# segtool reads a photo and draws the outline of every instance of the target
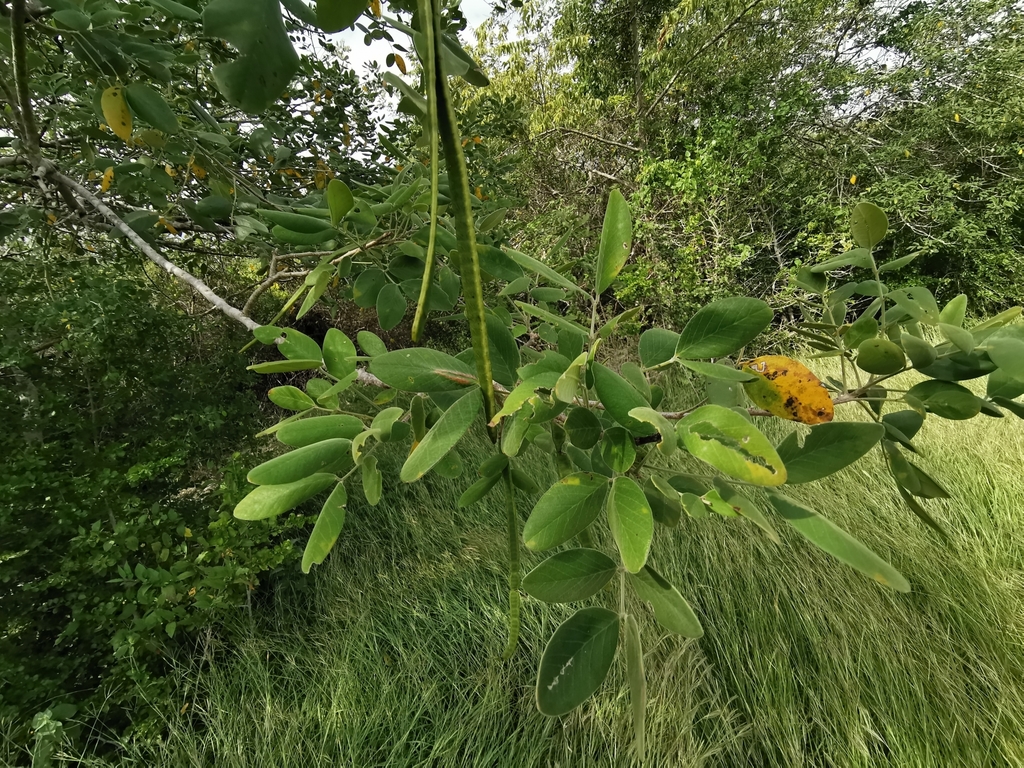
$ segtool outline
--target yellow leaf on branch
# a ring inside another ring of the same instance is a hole
[[[832,421],[834,414],[834,406],[828,392],[814,373],[799,362],[784,356],[764,356],[740,362],[742,369],[759,377],[753,381],[744,383],[744,387],[751,400],[760,407],[781,418],[812,425]]]
[[[132,134],[132,116],[124,96],[122,86],[114,86],[104,90],[101,96],[101,107],[105,120],[113,132],[126,143],[130,143]]]

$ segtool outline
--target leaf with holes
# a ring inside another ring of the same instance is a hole
[[[786,481],[787,473],[784,465],[768,439],[740,414],[722,406],[706,405],[692,412],[679,423],[677,430],[687,450],[693,455],[736,479],[757,485],[768,486],[780,485]]]

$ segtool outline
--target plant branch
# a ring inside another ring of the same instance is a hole
[[[30,97],[26,50],[27,46],[25,30],[26,22],[26,0],[13,0],[11,19],[11,34],[15,83],[24,134],[23,139],[30,156],[37,157],[39,153],[39,137]]]
[[[577,135],[581,137],[620,148],[632,152],[640,152],[639,148],[625,143],[609,139],[569,127],[554,127],[543,131],[531,139],[531,141],[537,141],[549,135],[560,133],[568,133]]]
[[[663,89],[651,102],[640,120],[645,120],[668,93],[678,77],[685,72],[689,65],[716,44],[744,18],[747,14],[764,0],[754,0],[740,11],[738,15],[716,35],[699,48],[693,54],[677,67],[675,73]]]

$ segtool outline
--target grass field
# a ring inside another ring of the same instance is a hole
[[[686,641],[664,634],[648,616],[642,625],[649,682],[649,761],[657,766],[1024,766],[1024,423],[1014,418],[951,422],[932,417],[922,432],[923,466],[948,486],[955,499],[929,505],[953,539],[947,546],[902,506],[876,452],[855,468],[793,493],[887,557],[913,584],[909,596],[886,590],[817,551],[778,521],[784,544],[776,547],[754,527],[737,520],[684,518],[677,530],[658,529],[651,561],[689,598],[707,630],[702,641]],[[506,582],[503,514],[498,494],[465,511],[453,506],[468,481],[435,479],[412,486],[393,484],[378,508],[353,500],[341,542],[316,575],[263,596],[263,605],[242,616],[246,640],[233,648],[213,644],[181,669],[181,698],[168,706],[169,739],[159,750],[134,756],[129,763],[172,766],[632,766],[628,696],[620,668],[595,699],[570,716],[552,721],[537,713],[532,700],[533,677],[544,642],[572,609],[526,600],[519,652],[504,663]],[[537,475],[555,476],[533,453],[522,466]],[[460,448],[467,458],[489,449],[480,438]],[[542,557],[527,553],[527,568]]]

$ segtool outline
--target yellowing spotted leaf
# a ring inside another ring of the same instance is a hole
[[[123,88],[119,85],[105,89],[101,97],[101,107],[105,120],[113,132],[125,142],[130,143],[132,134],[132,116],[124,96]]]
[[[114,176],[114,167],[110,166],[103,173],[100,186],[101,192],[105,192],[109,190]]]
[[[403,57],[396,53],[395,56],[395,62],[398,68],[403,75],[407,75],[407,67]]]
[[[382,11],[381,4],[380,0],[371,0],[370,5],[371,11],[376,18],[380,18]]]
[[[749,397],[760,407],[781,418],[812,425],[832,421],[834,413],[833,404],[827,391],[816,376],[801,363],[783,356],[764,356],[740,362],[743,371],[759,376],[753,381],[743,383]]]

